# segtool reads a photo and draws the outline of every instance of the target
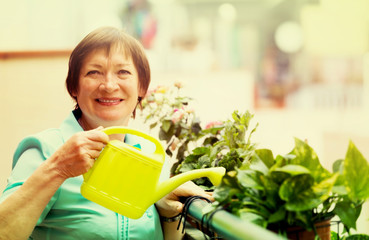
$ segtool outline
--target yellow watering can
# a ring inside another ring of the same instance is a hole
[[[122,127],[111,127],[103,130],[106,134],[130,134],[139,136],[154,143],[156,147],[155,152],[151,153],[144,153],[139,149],[118,140],[112,140],[108,142],[93,166],[88,172],[83,175],[84,179],[81,189],[81,194],[86,198],[124,216],[134,219],[139,219],[150,206],[182,184],[191,180],[202,177],[208,177],[214,185],[219,185],[225,173],[225,169],[221,167],[210,168],[194,170],[180,174],[162,182],[158,181],[165,158],[165,152],[161,144],[157,139],[139,131],[130,128]]]

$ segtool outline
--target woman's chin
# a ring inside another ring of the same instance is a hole
[[[128,123],[128,120],[123,118],[120,115],[119,117],[110,115],[108,116],[106,116],[100,117],[101,123],[104,127],[116,126],[125,125]]]

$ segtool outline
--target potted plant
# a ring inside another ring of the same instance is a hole
[[[188,154],[183,159],[179,159],[177,163],[173,169],[175,174],[186,172],[195,169],[207,168],[211,167],[220,166],[225,168],[227,173],[241,166],[245,162],[249,162],[255,150],[255,145],[251,141],[251,136],[258,126],[251,126],[250,123],[253,116],[250,112],[240,113],[237,111],[232,112],[232,119],[221,122],[212,123],[202,130],[202,141],[200,146],[195,148]],[[194,180],[195,183],[207,190],[211,190],[215,188],[207,178],[202,178]]]
[[[343,223],[346,235],[350,235],[350,230],[356,228],[356,222],[361,212],[361,207],[369,195],[369,165],[365,159],[356,147],[353,142],[350,142],[344,159],[338,160],[334,163],[332,172],[324,168],[321,164],[318,157],[312,148],[306,142],[296,138],[294,147],[291,152],[286,155],[278,155],[274,157],[272,151],[268,149],[257,149],[249,162],[245,162],[238,168],[227,173],[219,187],[215,188],[214,195],[216,201],[211,207],[212,209],[221,207],[245,220],[250,221],[293,239],[302,239],[301,235],[296,237],[296,226],[313,232],[313,238],[318,233],[317,224],[324,222],[329,226],[330,220],[335,216]],[[329,229],[327,237],[319,236],[323,239],[330,239]],[[336,233],[336,239],[340,239],[340,233]]]
[[[174,161],[171,171],[172,175],[174,175],[192,170],[217,166],[221,166],[225,167],[227,171],[233,170],[237,167],[241,166],[242,162],[249,160],[254,149],[254,144],[251,143],[250,138],[257,126],[251,127],[250,123],[253,116],[248,111],[242,114],[236,111],[232,114],[232,119],[225,121],[215,121],[208,123],[202,128],[200,119],[196,117],[195,112],[190,106],[191,98],[181,95],[182,83],[176,83],[171,87],[159,86],[153,90],[150,90],[142,102],[143,108],[141,112],[145,123],[149,124],[151,130],[157,130],[158,138],[166,143],[166,152]],[[200,178],[193,182],[207,190],[213,189],[213,186],[207,178]]]
[[[319,224],[330,225],[332,219],[336,218],[344,225],[345,233],[336,232],[332,235],[332,239],[341,239],[346,236],[350,239],[369,239],[366,235],[353,235],[351,230],[356,228],[356,222],[361,212],[362,205],[369,195],[369,167],[367,162],[354,144],[350,141],[345,159],[337,160],[332,167],[332,171],[325,169],[321,164],[318,157],[312,148],[306,142],[296,138],[294,148],[288,154],[274,156],[270,149],[257,149],[255,144],[251,142],[251,137],[258,125],[252,126],[251,122],[253,115],[248,112],[242,113],[234,111],[230,120],[212,122],[202,128],[201,123],[189,105],[191,98],[181,96],[180,91],[183,86],[176,82],[173,89],[161,86],[149,92],[143,102],[144,107],[142,113],[146,122],[150,122],[150,128],[159,130],[157,136],[167,144],[166,152],[176,160],[172,168],[173,175],[195,169],[219,166],[225,167],[227,171],[221,185],[215,188],[206,178],[194,180],[196,184],[208,190],[214,190],[214,196],[216,200],[205,212],[210,212],[218,208],[222,208],[246,221],[250,221],[283,235],[293,232],[288,236],[293,239],[296,232],[296,228],[306,230],[313,233],[312,237],[317,236],[320,228]],[[328,228],[328,240],[331,235]],[[302,239],[301,234],[296,237]]]

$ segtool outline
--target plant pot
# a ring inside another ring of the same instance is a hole
[[[300,227],[292,227],[287,229],[287,235],[288,239],[293,240],[314,240],[315,238],[315,234],[313,230],[309,231]],[[330,240],[331,238],[330,223],[330,219],[324,221],[316,223],[315,226],[318,234],[321,240]]]

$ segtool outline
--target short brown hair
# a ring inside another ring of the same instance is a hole
[[[143,96],[139,96],[139,103],[145,95],[148,89],[150,82],[150,66],[143,47],[138,41],[126,33],[122,30],[112,27],[101,27],[91,32],[78,44],[72,52],[69,59],[69,66],[68,75],[66,79],[66,87],[70,96],[75,100],[77,99],[73,95],[79,91],[79,76],[82,65],[86,57],[92,52],[98,49],[106,49],[108,54],[113,45],[117,45],[121,47],[129,57],[131,57],[138,74],[139,86],[138,85],[140,92]],[[78,102],[74,108],[78,109]]]

